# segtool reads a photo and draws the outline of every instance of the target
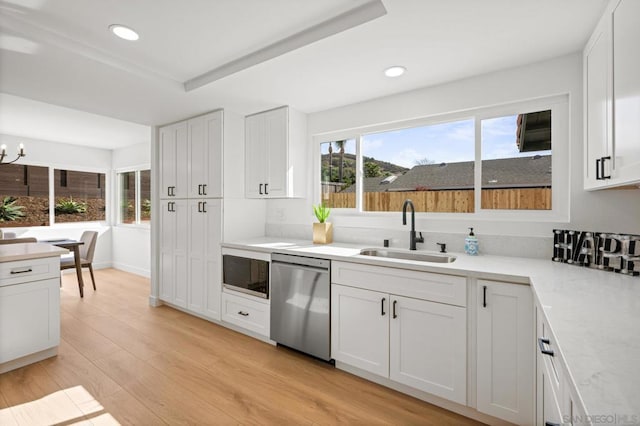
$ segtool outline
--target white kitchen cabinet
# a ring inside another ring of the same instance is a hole
[[[220,265],[221,259],[220,243],[222,236],[222,205],[220,199],[203,199],[199,200],[189,200],[189,217],[188,260],[188,298],[187,309],[214,319],[220,319],[221,269]]]
[[[466,382],[466,309],[461,307],[392,295],[390,299],[390,354],[389,375],[390,379],[461,404],[465,404],[467,391]]]
[[[195,198],[216,198],[222,196],[222,130],[223,111],[216,111],[208,114],[163,127],[159,129],[159,163],[160,197],[166,199]]]
[[[265,338],[269,338],[270,332],[270,305],[267,299],[261,299],[254,297],[230,292],[225,290],[222,294],[222,312],[221,317],[223,321],[237,326],[257,334]]]
[[[188,290],[188,269],[189,207],[187,200],[175,199],[177,200],[162,200],[159,217],[160,221],[159,250],[159,295],[161,300],[185,308],[187,304]]]
[[[0,373],[8,371],[55,355],[60,338],[60,289],[59,256],[15,261],[0,263]]]
[[[640,3],[635,0],[611,0],[584,50],[585,165],[584,182],[585,189],[594,189],[616,187],[640,182],[640,77],[640,53],[637,47],[637,41],[640,37]]]
[[[250,198],[281,198],[300,197],[304,195],[307,159],[305,155],[306,151],[306,118],[300,113],[286,106],[252,115],[245,117],[245,197]]]
[[[369,372],[383,376],[388,376],[389,372],[389,304],[390,296],[385,293],[333,284],[331,290],[331,308],[332,358]]]
[[[159,152],[159,194],[161,198],[186,198],[188,191],[188,154],[187,150],[188,140],[188,129],[186,121],[159,128],[158,136]]]
[[[520,425],[533,424],[534,417],[535,361],[533,300],[530,286],[484,280],[477,280],[477,287],[477,378],[477,410]]]
[[[466,345],[467,337],[466,308],[415,298],[416,294],[424,295],[428,294],[448,300],[456,300],[458,279],[464,284],[466,280],[460,277],[334,261],[332,265],[332,357],[337,361],[461,404],[466,404]]]

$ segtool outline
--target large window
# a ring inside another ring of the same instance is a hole
[[[102,221],[106,220],[105,198],[105,174],[79,171],[54,169],[55,223],[94,221]]]
[[[46,226],[50,225],[49,204],[49,172],[47,167],[12,164],[2,164],[0,168],[0,227],[13,227]]]
[[[151,209],[150,170],[140,170],[117,173],[118,190],[119,198],[119,208],[118,223],[124,224],[147,223],[150,221]]]
[[[394,128],[384,125],[372,127],[370,131],[351,134],[351,139],[326,142],[320,141],[321,200],[330,207],[354,209],[361,212],[400,212],[405,199],[411,199],[417,212],[480,214],[497,218],[519,217],[556,219],[568,216],[568,185],[558,186],[558,182],[568,181],[568,127],[566,123],[568,112],[566,97],[559,97],[473,111],[465,115],[452,114],[450,120],[440,117],[437,122],[428,120],[413,120],[406,127]],[[558,144],[557,137],[565,141]],[[351,170],[355,165],[355,176]]]

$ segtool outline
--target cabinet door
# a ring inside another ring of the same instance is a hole
[[[59,345],[60,329],[60,281],[58,277],[49,279],[8,286],[0,287],[0,364],[9,361],[54,347]]]
[[[390,334],[390,379],[461,404],[466,404],[466,377],[467,373],[466,358],[466,308],[397,296],[392,296],[390,308],[391,319]]]
[[[267,186],[265,192],[268,197],[285,197],[287,194],[287,190],[289,182],[287,180],[290,176],[288,169],[289,154],[288,149],[288,108],[280,108],[265,113],[266,155],[267,167],[266,182]]]
[[[266,182],[266,170],[267,166],[266,151],[265,120],[264,114],[257,114],[245,118],[245,196],[248,198],[264,198],[264,185]]]
[[[541,409],[542,415],[542,419],[538,423],[542,425],[547,425],[552,424],[559,425],[563,424],[563,418],[560,407],[553,388],[549,374],[544,369],[539,376],[540,377],[539,388],[539,392],[541,392],[541,397],[542,405]]]
[[[160,237],[160,299],[185,308],[187,304],[187,287],[188,271],[187,266],[188,236],[188,226],[189,218],[187,200],[168,200],[161,203],[160,227],[162,231]]]
[[[221,257],[222,227],[222,201],[218,199],[214,200],[205,200],[203,208],[205,211],[206,231],[205,239],[206,249],[204,258],[205,264],[205,278],[206,280],[204,314],[208,317],[219,321],[221,317],[221,300],[222,278]]]
[[[160,194],[161,198],[183,198],[187,196],[188,182],[188,162],[187,123],[184,122],[164,127],[159,130],[159,152],[160,174]]]
[[[627,182],[640,181],[640,51],[638,44],[640,37],[640,2],[636,0],[621,0],[613,12],[613,74],[614,150],[615,154],[614,165],[615,173],[614,178]]]
[[[331,296],[331,335],[331,345],[332,357],[337,361],[386,377],[389,373],[389,294],[382,293],[333,284]]]
[[[601,186],[605,181],[595,179],[599,174],[597,161],[608,154],[608,145],[611,140],[611,130],[610,125],[611,121],[610,86],[610,28],[608,20],[603,20],[593,37],[593,41],[586,53],[584,62],[585,70],[585,115],[586,123],[585,188]],[[607,166],[606,175],[608,175],[611,162],[607,161],[605,165]]]
[[[204,200],[189,200],[189,214],[190,218],[189,237],[188,264],[188,291],[187,308],[191,311],[201,314],[204,312],[206,279],[205,272],[207,239],[206,230],[207,224],[206,215],[203,210],[203,206]]]
[[[477,410],[517,424],[531,424],[534,420],[534,397],[535,353],[532,292],[529,286],[478,280],[477,347]]]
[[[189,198],[198,198],[221,197],[222,193],[222,112],[219,111],[192,119],[188,121],[189,153]]]

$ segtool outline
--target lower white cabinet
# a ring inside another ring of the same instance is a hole
[[[220,243],[222,239],[222,203],[220,199],[207,199],[181,200],[163,200],[161,204],[160,225],[160,299],[167,302],[212,319],[220,320],[221,266]]]
[[[60,343],[60,287],[59,256],[6,262],[0,263],[0,373],[55,355],[55,349]]]
[[[531,288],[527,285],[522,285],[484,280],[477,280],[477,287],[477,398],[477,407],[478,411],[521,425],[533,424],[534,420],[535,359],[533,305]]]
[[[332,283],[332,357],[336,360],[415,388],[462,404],[466,403],[466,308],[341,285]]]
[[[221,315],[222,321],[230,323],[265,337],[269,337],[270,333],[270,305],[267,299],[258,300],[256,297],[232,293],[225,290],[222,294],[222,313]]]

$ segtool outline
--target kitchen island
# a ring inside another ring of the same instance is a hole
[[[43,243],[22,243],[14,244],[0,245],[0,374],[56,355],[60,337],[60,255],[68,253],[68,250]]]

